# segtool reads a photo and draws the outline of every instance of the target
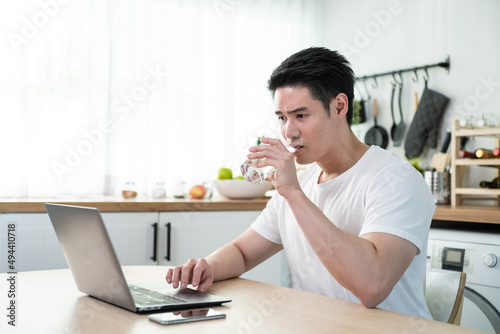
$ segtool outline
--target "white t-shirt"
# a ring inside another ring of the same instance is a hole
[[[435,208],[433,200],[422,175],[403,159],[376,146],[371,146],[359,161],[351,168],[334,179],[324,183],[317,183],[321,170],[315,163],[298,175],[301,188],[306,195],[328,218],[336,227],[355,235],[377,232],[392,234],[408,240],[418,248],[419,252],[387,298],[376,307],[431,319],[430,313],[426,305],[424,294],[426,267],[426,253],[428,233]],[[251,226],[255,231],[272,242],[283,245],[288,260],[294,288],[359,303],[359,299],[335,280],[319,260],[310,246],[287,203],[277,192],[270,200],[262,213]]]

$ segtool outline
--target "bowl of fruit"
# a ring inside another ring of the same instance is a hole
[[[214,182],[215,187],[219,194],[229,199],[252,199],[264,197],[266,192],[272,189],[272,183],[268,181],[264,181],[259,184],[254,184],[248,181],[242,176],[233,177],[231,169],[223,167],[219,169],[218,177]]]

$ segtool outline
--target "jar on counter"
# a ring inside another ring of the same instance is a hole
[[[157,182],[154,187],[152,191],[152,198],[157,199],[162,199],[166,198],[166,190],[165,183],[163,182]]]
[[[186,182],[184,181],[177,181],[173,189],[173,197],[179,199],[185,198],[186,190]]]
[[[451,197],[451,175],[449,171],[439,172],[435,171],[425,171],[424,176],[425,180],[434,199],[435,204],[449,204]]]

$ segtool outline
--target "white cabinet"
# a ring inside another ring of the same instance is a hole
[[[206,256],[225,244],[230,242],[247,229],[258,216],[261,211],[187,211],[183,212],[161,212],[159,218],[159,264],[171,266],[181,265],[191,258],[198,259]],[[246,273],[242,277],[248,278],[272,284],[288,286],[288,267],[283,252],[280,252],[257,267]]]
[[[102,217],[116,253],[121,265],[153,265],[157,264],[157,253],[156,240],[157,234],[158,212],[114,212],[112,213],[101,213]]]
[[[165,212],[122,212],[102,213],[102,217],[116,253],[122,265],[165,265],[172,266],[181,265],[191,258],[199,259],[206,256],[225,244],[230,242],[247,229],[262,211],[254,211],[187,211]],[[0,215],[0,272],[57,269],[68,268],[66,261],[47,213],[8,213]],[[283,251],[282,251],[242,276],[243,277],[278,285],[289,286],[288,266]],[[7,229],[9,224],[15,224],[15,270],[8,270],[8,240]]]
[[[47,214],[41,213],[7,213],[0,215],[0,272],[6,272],[11,271],[18,272],[23,271],[68,268],[67,264],[50,221]],[[15,251],[14,267],[12,270],[8,265],[7,261],[8,249],[8,235],[7,231],[10,224],[15,224],[15,229],[13,232],[15,240],[11,239],[14,243]]]
[[[69,268],[47,213],[13,213],[0,215],[0,273],[9,271],[7,260],[8,240],[7,228],[9,224],[15,224],[15,272],[24,271]],[[102,213],[102,217],[116,253],[122,265],[157,265],[156,252],[156,228],[158,220],[158,212],[128,212],[126,213]]]

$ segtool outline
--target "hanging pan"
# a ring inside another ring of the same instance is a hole
[[[365,143],[368,145],[375,145],[379,146],[384,149],[387,147],[388,141],[388,135],[387,131],[383,128],[377,125],[378,110],[377,107],[377,99],[373,97],[373,108],[374,126],[368,130],[365,136]]]

